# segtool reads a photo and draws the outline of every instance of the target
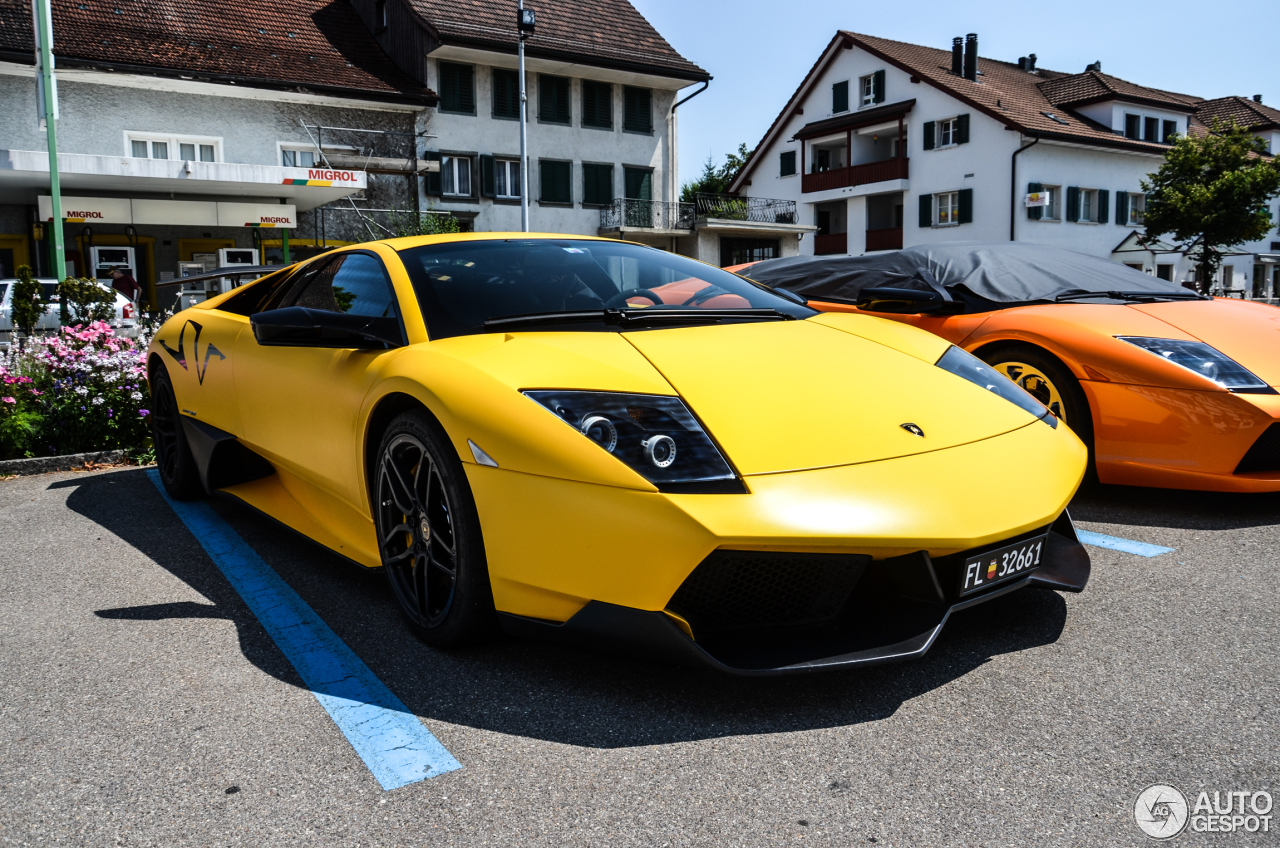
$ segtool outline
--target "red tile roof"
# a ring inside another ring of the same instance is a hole
[[[1255,131],[1266,129],[1280,129],[1280,110],[1243,97],[1233,96],[1203,101],[1198,104],[1198,115],[1207,125],[1216,119],[1228,123],[1233,121],[1241,126]]]
[[[1181,95],[1141,86],[1126,81],[1097,71],[1087,71],[1081,74],[1069,75],[1043,81],[1037,86],[1049,102],[1058,106],[1071,106],[1116,99],[1156,105],[1183,112],[1193,112],[1199,99],[1189,95]]]
[[[257,87],[284,88],[356,98],[433,105],[437,96],[397,68],[384,53],[346,0],[292,0],[286,3],[257,3],[246,0],[211,0],[207,2],[177,2],[173,0],[54,0],[52,6],[55,55],[61,67],[111,67],[132,72],[190,76]],[[0,0],[0,58],[33,62],[33,32],[30,0]]]
[[[537,9],[537,30],[526,41],[527,55],[560,58],[698,81],[711,78],[705,70],[681,56],[627,0],[539,0],[529,5]],[[444,44],[455,44],[514,52],[518,41],[515,26],[516,3],[495,3],[491,0],[408,0],[411,6],[426,25]]]

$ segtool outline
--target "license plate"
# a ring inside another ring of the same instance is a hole
[[[966,559],[959,595],[963,596],[1024,575],[1039,566],[1047,535],[1038,536]]]

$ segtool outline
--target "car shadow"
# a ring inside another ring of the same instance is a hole
[[[1241,494],[1133,487],[1091,483],[1083,485],[1070,505],[1071,517],[1076,520],[1113,524],[1191,530],[1229,530],[1274,525],[1280,512],[1280,493]]]
[[[1065,600],[1055,592],[1035,588],[1017,592],[955,615],[925,658],[899,664],[783,678],[737,678],[706,671],[669,667],[504,637],[467,650],[434,650],[416,639],[402,620],[381,575],[358,568],[237,503],[213,501],[214,507],[415,714],[425,719],[576,746],[610,748],[672,743],[730,736],[849,726],[891,717],[904,702],[945,686],[1002,654],[1030,650],[1059,640],[1068,614]],[[304,684],[249,610],[139,469],[84,476],[54,484],[54,488],[74,488],[67,506],[115,534],[208,599],[209,604],[186,601],[96,611],[99,618],[152,623],[174,618],[225,618],[235,623],[244,657],[265,672],[296,687]]]

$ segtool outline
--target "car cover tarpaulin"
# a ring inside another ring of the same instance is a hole
[[[989,301],[1012,303],[1052,301],[1059,295],[1075,291],[1102,292],[1113,291],[1187,294],[1186,289],[1115,262],[1054,247],[1023,243],[945,243],[861,256],[791,257],[760,262],[742,271],[745,276],[771,287],[784,289],[813,300],[856,301],[862,288],[878,286],[930,290],[919,270],[925,269],[945,288],[961,287]]]

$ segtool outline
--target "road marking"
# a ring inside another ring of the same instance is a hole
[[[1153,557],[1172,552],[1176,549],[1106,535],[1078,529],[1076,531],[1080,541],[1085,544],[1120,551],[1146,557]]]
[[[207,503],[173,501],[164,489],[155,468],[146,472],[167,502],[235,588],[385,790],[393,789],[462,768],[453,756],[294,591]]]

